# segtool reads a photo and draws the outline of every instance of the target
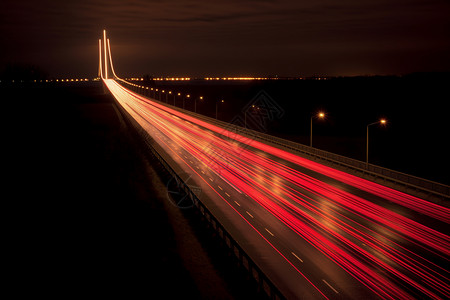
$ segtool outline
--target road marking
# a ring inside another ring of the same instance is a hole
[[[213,180],[210,176],[209,179],[212,183],[213,181]]]
[[[299,261],[303,263],[303,260],[299,257],[293,252],[291,252],[292,255],[296,257]]]
[[[221,191],[222,190],[224,189],[222,187],[218,185],[218,187]]]
[[[190,162],[191,164],[195,164],[194,163],[191,159]]]
[[[328,284],[328,288],[329,286],[334,292],[338,294],[339,292],[332,286],[324,279],[323,280],[323,281],[327,286]]]
[[[254,216],[250,213],[247,211],[245,212],[252,218],[254,218]]]
[[[205,173],[202,169],[201,172],[202,174],[206,174]]]
[[[231,197],[226,191],[225,194],[229,197]]]
[[[237,201],[233,201],[239,206],[241,206]]]
[[[265,229],[271,236],[275,236],[274,235],[271,231],[266,228]]]

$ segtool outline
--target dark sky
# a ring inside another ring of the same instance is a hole
[[[18,0],[2,0],[0,12],[0,66],[14,62],[37,64],[54,76],[73,76],[92,77],[96,75],[98,66],[97,47],[103,28],[107,29],[111,43],[116,72],[121,76],[149,74],[179,76],[257,76],[270,75],[289,76],[321,74],[332,75],[403,74],[413,72],[450,71],[450,0],[229,0],[225,1],[209,0],[136,0],[132,1],[102,0],[51,0],[22,1]]]

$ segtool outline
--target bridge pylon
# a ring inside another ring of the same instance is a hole
[[[113,65],[112,57],[111,52],[110,40],[106,37],[106,30],[103,30],[103,42],[101,38],[99,40],[99,63],[98,74],[99,78],[103,79],[107,79],[111,76],[108,76],[108,64],[109,64],[112,75],[112,78],[116,79],[119,78],[116,74]],[[103,49],[102,47],[103,44]]]

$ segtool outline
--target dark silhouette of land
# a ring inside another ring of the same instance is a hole
[[[158,164],[148,156],[131,129],[118,113],[112,97],[104,94],[100,82],[71,85],[37,85],[2,88],[4,111],[8,126],[5,146],[7,162],[4,171],[8,178],[4,198],[7,205],[5,223],[6,237],[8,285],[16,296],[44,296],[48,298],[93,297],[146,298],[241,299],[258,297],[252,285],[245,280],[244,273],[229,263],[221,247],[205,229],[193,210],[181,211],[169,202],[167,188],[168,179]]]

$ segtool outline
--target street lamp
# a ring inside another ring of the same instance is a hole
[[[218,105],[219,101],[216,101],[216,119],[218,119]],[[224,103],[224,100],[222,99],[221,98],[220,103]]]
[[[325,113],[323,112],[318,112],[320,113],[316,113],[318,114],[316,115],[311,116],[310,123],[310,147],[312,147],[312,143],[313,129],[312,130],[313,126],[313,119],[314,117],[322,119],[324,119],[325,115]]]
[[[194,112],[197,113],[197,107],[196,102],[197,98],[194,98]],[[201,96],[200,95],[199,100],[203,100],[203,96]]]
[[[245,110],[244,113],[244,127],[247,128],[247,110]],[[259,110],[259,107],[258,107],[254,105],[251,106],[252,109],[256,109]]]
[[[185,98],[183,98],[183,109],[185,109]],[[190,97],[189,93],[188,95],[187,93],[186,98],[189,99]]]
[[[176,106],[175,103],[175,93],[174,96],[174,106]],[[177,96],[181,96],[181,93],[177,93]]]
[[[370,167],[369,166],[369,126],[377,124],[385,125],[387,123],[386,119],[380,119],[379,121],[368,124],[366,128],[366,168]]]

